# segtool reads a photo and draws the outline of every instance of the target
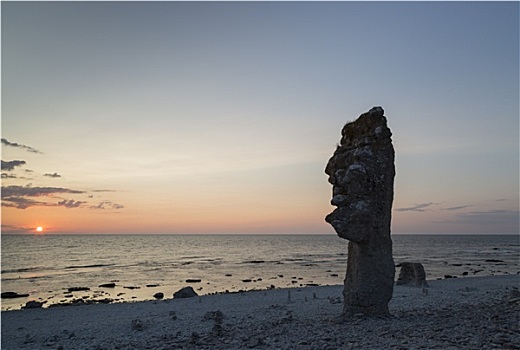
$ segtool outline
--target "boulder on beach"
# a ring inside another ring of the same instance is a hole
[[[115,288],[115,283],[111,282],[112,283],[107,283],[99,285],[99,288]]]
[[[154,294],[154,298],[157,299],[163,299],[164,297],[164,293],[160,292],[158,292]]]
[[[173,294],[173,298],[189,298],[194,297],[199,295],[193,290],[194,289],[190,286],[186,286],[188,287],[184,287],[178,291]]]
[[[189,278],[191,279],[187,279],[186,282],[187,283],[200,283],[201,281],[201,279],[195,278]]]
[[[395,285],[408,285],[416,287],[428,287],[426,280],[426,274],[423,266],[421,263],[403,262],[401,265],[401,269],[397,280]]]
[[[25,309],[31,309],[42,308],[43,304],[43,302],[38,302],[40,301],[31,300],[33,301],[28,301],[24,307],[22,308]]]

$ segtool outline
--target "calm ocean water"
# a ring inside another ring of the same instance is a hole
[[[200,294],[279,287],[298,287],[310,284],[329,285],[341,284],[346,268],[348,242],[333,235],[47,235],[1,235],[1,292],[11,291],[30,294],[28,298],[2,299],[2,310],[19,308],[29,300],[39,299],[47,301],[47,305],[80,297],[97,299],[110,298],[122,301],[153,299],[154,293],[163,292],[167,298],[183,286],[190,285]],[[428,279],[443,278],[446,274],[464,278],[462,273],[472,276],[499,274],[516,274],[520,272],[520,248],[519,235],[393,235],[394,262],[412,261],[421,262],[425,267]],[[91,291],[68,293],[68,287],[89,287]],[[116,288],[99,288],[99,284],[115,282]],[[200,283],[186,283],[186,279],[201,279]]]

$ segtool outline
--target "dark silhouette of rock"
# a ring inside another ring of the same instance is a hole
[[[164,293],[160,292],[158,292],[154,294],[154,298],[159,299],[163,299],[164,297]]]
[[[196,296],[198,296],[198,295],[193,289],[191,286],[187,286],[189,287],[185,287],[174,293],[173,296],[175,298],[188,298]]]
[[[20,298],[27,297],[30,295],[28,294],[20,294],[16,292],[2,292],[1,294],[1,298],[3,299],[16,298]]]
[[[22,308],[25,309],[31,309],[42,308],[43,304],[43,302],[36,301],[32,300],[33,301],[28,301],[24,307]]]
[[[426,280],[426,274],[423,266],[421,263],[403,262],[401,265],[399,276],[396,282],[396,285],[410,285],[416,287],[428,287]]]
[[[186,282],[187,283],[200,283],[201,281],[201,279],[195,278],[189,278],[191,279],[187,279]]]
[[[99,285],[99,288],[115,288],[115,283],[111,282],[112,283],[107,283]]]
[[[87,291],[91,290],[90,289],[89,287],[70,287],[69,289],[68,287],[68,292]]]
[[[381,315],[388,314],[388,303],[392,296],[395,272],[392,250],[392,242],[390,234],[391,214],[393,199],[393,187],[395,174],[394,159],[394,151],[391,139],[391,134],[382,107],[374,107],[355,121],[346,124],[342,130],[342,137],[340,143],[328,163],[325,170],[333,187],[332,205],[338,207],[324,219],[335,229],[339,237],[349,240],[347,270],[344,285],[344,301],[343,316],[349,316],[361,313],[367,315]]]

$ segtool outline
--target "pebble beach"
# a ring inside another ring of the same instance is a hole
[[[520,349],[520,275],[504,275],[428,281],[429,289],[406,286],[395,286],[390,306],[391,317],[370,318],[359,315],[346,319],[339,318],[342,308],[342,285],[268,290],[216,295],[197,296],[178,300],[166,295],[164,300],[107,304],[101,304],[5,311],[1,313],[1,349],[230,349],[480,349]]]

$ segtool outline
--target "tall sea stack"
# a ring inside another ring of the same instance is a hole
[[[392,135],[381,107],[374,107],[353,122],[348,123],[343,127],[341,141],[326,167],[325,172],[329,177],[328,181],[333,185],[333,194],[331,204],[338,207],[324,219],[332,225],[339,237],[349,240],[347,269],[344,284],[344,300],[343,315],[347,317],[359,313],[367,315],[383,315],[389,313],[388,304],[392,296],[393,290],[395,270],[392,253],[391,226],[391,214],[393,199],[393,187],[395,174],[394,157],[394,150],[391,139]]]

